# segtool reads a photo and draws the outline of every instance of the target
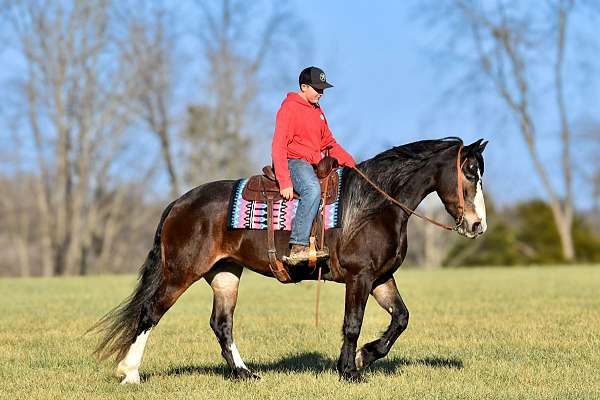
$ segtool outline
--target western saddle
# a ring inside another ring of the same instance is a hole
[[[268,165],[262,168],[263,174],[250,177],[242,192],[242,198],[248,201],[258,201],[267,203],[267,238],[269,265],[274,276],[282,283],[289,283],[294,282],[283,263],[277,258],[274,240],[273,209],[274,202],[282,200],[278,183],[272,165]],[[338,175],[335,171],[339,165],[337,159],[330,157],[327,150],[325,157],[314,167],[321,186],[321,205],[320,210],[312,224],[308,265],[314,268],[316,264],[316,251],[324,249],[324,230],[323,217],[324,205],[333,203],[337,200],[338,192]],[[316,239],[318,233],[320,246],[317,247]],[[294,191],[294,198],[298,199],[299,195]]]

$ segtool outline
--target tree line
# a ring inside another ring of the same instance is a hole
[[[297,41],[291,32],[297,22],[285,3],[230,1],[189,3],[183,11],[194,14],[185,25],[185,13],[162,1],[144,2],[103,0],[77,1],[15,0],[2,2],[0,15],[8,49],[14,56],[14,74],[7,79],[0,110],[9,128],[2,136],[0,187],[3,193],[0,211],[3,223],[0,239],[2,273],[44,276],[134,270],[129,261],[143,258],[163,202],[205,181],[248,174],[257,169],[251,159],[251,137],[259,128],[257,81],[261,82],[265,64],[275,59],[284,66],[286,52],[291,54]]]
[[[2,49],[14,55],[13,73],[4,80],[0,109],[3,125],[0,147],[0,275],[60,275],[134,271],[149,247],[161,210],[169,200],[206,181],[247,176],[258,170],[251,146],[270,139],[273,115],[266,115],[260,100],[265,91],[290,89],[277,83],[298,72],[289,66],[306,48],[303,22],[286,2],[228,0],[181,3],[102,0],[78,1],[0,0]],[[599,248],[600,166],[597,157],[584,156],[574,148],[598,149],[600,130],[594,122],[582,124],[572,112],[577,46],[596,36],[584,33],[580,15],[598,15],[594,2],[563,0],[541,2],[450,0],[418,3],[418,13],[432,31],[439,29],[447,40],[428,50],[441,54],[453,104],[477,103],[483,96],[499,112],[507,116],[520,136],[541,187],[538,199],[489,210],[489,233],[475,243],[440,235],[434,228],[411,221],[409,263],[426,266],[543,264],[557,262],[597,262]],[[575,206],[577,178],[591,188],[593,209],[578,213]],[[549,161],[541,156],[540,143],[550,138],[558,144],[559,156]],[[544,129],[547,117],[557,121],[555,129]],[[541,97],[550,99],[551,106],[543,108],[536,101]],[[502,141],[506,133],[501,132],[490,139]],[[435,215],[445,211],[428,206]],[[468,74],[452,73],[452,66]]]
[[[575,178],[579,174],[579,181],[591,188],[594,216],[597,212],[600,166],[596,156],[599,142],[598,129],[581,128],[582,125],[596,125],[597,121],[589,122],[589,116],[576,116],[573,111],[573,105],[578,99],[577,94],[585,89],[577,80],[581,73],[593,80],[595,59],[590,61],[590,52],[596,55],[598,48],[597,35],[593,34],[600,14],[597,2],[581,0],[561,0],[522,2],[510,0],[483,2],[472,0],[446,0],[439,2],[419,2],[416,7],[417,16],[433,31],[443,32],[443,39],[432,46],[448,82],[447,96],[464,106],[467,101],[482,109],[482,103],[488,103],[492,114],[505,116],[521,137],[521,144],[526,150],[536,178],[542,184],[541,203],[533,202],[530,211],[544,211],[545,232],[551,231],[557,234],[561,254],[550,258],[570,262],[578,261],[576,240],[581,228],[575,209]],[[543,157],[542,144],[555,143],[558,150],[557,156],[551,158]],[[493,139],[507,139],[508,132],[499,132]],[[549,129],[547,121],[557,121]],[[580,59],[580,54],[584,55],[589,59]]]
[[[422,221],[410,220],[409,227],[411,234],[411,246],[417,247],[417,251],[409,251],[407,264],[429,267],[547,265],[574,263],[566,258],[562,251],[560,235],[556,225],[552,223],[553,217],[550,205],[542,199],[526,200],[498,208],[489,196],[486,201],[488,219],[490,227],[485,235],[475,240],[467,239],[438,230],[432,226],[426,226]],[[600,215],[593,211],[575,213],[572,231],[576,263],[600,263]],[[438,217],[443,217],[445,210],[437,208],[435,212]]]

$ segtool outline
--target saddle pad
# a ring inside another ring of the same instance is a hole
[[[229,205],[227,229],[249,229],[266,230],[268,226],[267,221],[267,203],[258,201],[248,201],[242,198],[242,192],[248,180],[246,177],[235,182],[231,199]],[[295,215],[299,200],[295,199],[289,201],[283,200],[277,201],[273,203],[273,224],[275,230],[291,230],[292,222]],[[339,199],[342,185],[342,176],[343,168],[338,168],[336,172],[339,178],[338,181],[337,200],[334,202],[325,206],[324,221],[325,225],[325,229],[341,227],[341,208]]]

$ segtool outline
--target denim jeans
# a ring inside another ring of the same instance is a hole
[[[288,159],[288,165],[294,190],[300,195],[299,203],[297,207],[295,216],[292,222],[292,229],[289,244],[309,245],[309,239],[312,222],[318,212],[321,192],[319,180],[316,175],[311,164],[304,160],[300,159]]]

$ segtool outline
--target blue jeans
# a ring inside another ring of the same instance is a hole
[[[318,212],[321,193],[319,180],[316,175],[311,164],[304,160],[300,159],[288,159],[288,165],[294,190],[300,195],[299,203],[297,207],[295,216],[292,222],[292,229],[289,244],[309,245],[309,239],[312,222]]]

